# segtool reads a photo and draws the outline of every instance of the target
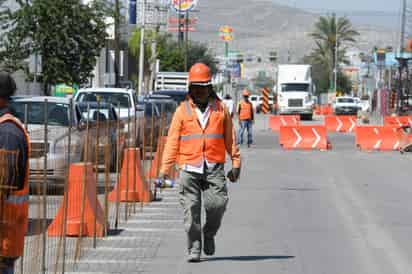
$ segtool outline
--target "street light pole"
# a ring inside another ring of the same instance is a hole
[[[139,64],[139,68],[138,87],[138,94],[142,96],[143,88],[144,66],[144,50],[145,44],[144,46],[145,30],[145,0],[141,0],[141,22],[140,41],[140,45]]]
[[[334,61],[334,92],[336,95],[337,89],[337,76],[338,58],[338,22],[336,14],[334,14],[335,22],[335,44]]]
[[[119,69],[120,63],[120,30],[119,32],[120,24],[120,5],[119,0],[115,0],[115,28],[114,32],[115,36],[114,38],[115,58],[114,64],[115,82],[115,87],[119,87],[120,82],[120,78],[119,74],[120,68]]]

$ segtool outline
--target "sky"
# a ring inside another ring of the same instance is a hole
[[[382,11],[398,12],[401,4],[401,0],[394,0],[392,1],[382,0],[323,0],[272,0],[275,2],[287,5],[294,6],[296,3],[296,7],[301,8],[318,9],[322,9],[332,10],[336,9],[349,11],[353,10]]]

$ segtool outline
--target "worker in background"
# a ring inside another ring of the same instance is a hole
[[[7,175],[0,178],[0,197],[1,201],[0,214],[0,274],[7,274],[14,273],[14,264],[18,257],[22,256],[24,249],[24,239],[28,225],[28,213],[29,187],[28,183],[29,173],[29,159],[30,147],[29,137],[23,125],[15,116],[9,104],[10,98],[16,91],[16,85],[13,79],[9,74],[0,72],[0,152],[8,158],[8,166],[5,171]]]
[[[252,126],[254,122],[254,112],[252,103],[249,100],[250,94],[248,90],[244,90],[243,93],[243,100],[240,101],[238,105],[237,111],[239,119],[239,123],[240,127],[238,136],[239,140],[238,144],[241,145],[243,144],[243,139],[244,131],[247,130],[247,135],[248,139],[247,143],[249,148],[253,143]]]
[[[229,94],[226,94],[225,98],[224,98],[223,102],[226,106],[229,112],[229,113],[233,119],[234,113],[234,102],[232,98]]]
[[[214,238],[218,231],[228,202],[227,186],[225,181],[224,166],[227,151],[232,161],[232,168],[227,175],[230,181],[236,182],[240,175],[240,153],[235,140],[235,132],[229,112],[212,89],[211,80],[212,76],[208,66],[198,63],[191,68],[189,74],[189,97],[176,109],[170,128],[160,171],[160,178],[165,180],[176,161],[181,169],[179,191],[181,204],[184,210],[184,220],[188,243],[188,262],[196,262],[200,261],[202,246],[205,255],[213,255],[215,251],[215,242]],[[206,220],[202,230],[201,224],[202,192],[203,194],[203,203],[206,214]]]

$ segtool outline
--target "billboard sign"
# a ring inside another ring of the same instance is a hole
[[[233,28],[230,26],[226,26],[228,25],[220,27],[219,32],[220,37],[222,41],[228,42],[233,41]]]
[[[129,3],[129,24],[132,25],[136,25],[137,17],[137,11],[136,0],[130,0]]]
[[[176,12],[181,13],[189,12],[195,9],[198,3],[198,0],[171,0],[171,5],[172,7]]]

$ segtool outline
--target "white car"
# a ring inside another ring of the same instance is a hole
[[[358,104],[361,111],[364,112],[369,112],[370,110],[370,104],[369,100],[362,100],[360,98]]]
[[[94,162],[96,143],[93,137],[96,134],[95,117],[99,117],[101,123],[99,129],[99,155],[103,155],[104,145],[108,143],[112,143],[110,165],[110,169],[115,170],[116,140],[116,123],[111,123],[105,124],[104,121],[117,121],[118,117],[112,105],[103,103],[97,109],[96,105],[90,104],[87,105],[75,104],[70,109],[70,99],[59,97],[33,97],[29,98],[20,98],[12,101],[12,106],[15,110],[17,116],[23,123],[27,115],[27,126],[30,139],[31,148],[30,163],[30,178],[31,188],[37,193],[42,190],[42,185],[46,180],[48,185],[47,189],[58,190],[62,190],[64,186],[68,164],[69,132],[70,125],[72,125],[70,147],[70,163],[76,163],[84,160],[85,154],[85,124],[88,119],[89,123],[89,132],[91,137],[89,147],[88,160]],[[46,146],[45,129],[46,116],[47,118],[47,142]],[[104,157],[100,157],[100,159],[104,162]],[[108,132],[107,128],[108,124],[110,127]],[[123,143],[118,145],[123,147]],[[70,124],[70,116],[72,120]],[[27,108],[27,114],[25,114]]]
[[[357,115],[359,110],[360,110],[359,102],[353,97],[348,96],[344,96],[342,97],[338,97],[332,105],[335,115]]]
[[[138,99],[135,91],[131,89],[117,88],[91,88],[89,89],[82,89],[77,92],[74,98],[74,102],[97,102],[97,98],[99,98],[100,102],[104,102],[112,104],[115,108],[120,110],[119,117],[123,120],[127,120],[130,113],[130,117],[134,117],[136,114],[139,118],[144,113],[138,107]]]
[[[254,109],[256,112],[258,105],[259,107],[260,101],[261,96],[259,95],[252,95],[249,97],[249,101],[251,102]]]
[[[72,119],[73,131],[71,143],[71,151],[70,155],[73,162],[80,160],[81,142],[81,137],[78,130],[79,120],[74,107],[70,110],[70,102],[68,98],[54,97],[32,97],[30,98],[21,98],[12,101],[12,105],[16,112],[17,116],[20,120],[24,121],[26,107],[27,109],[27,125],[32,149],[30,159],[30,182],[36,184],[43,183],[44,169],[44,158],[47,153],[47,166],[46,171],[48,183],[57,186],[63,186],[65,177],[65,173],[67,166],[68,136],[70,123],[69,118],[71,115]],[[47,131],[47,145],[45,145],[45,123],[46,99],[47,101],[47,118],[48,122]]]

